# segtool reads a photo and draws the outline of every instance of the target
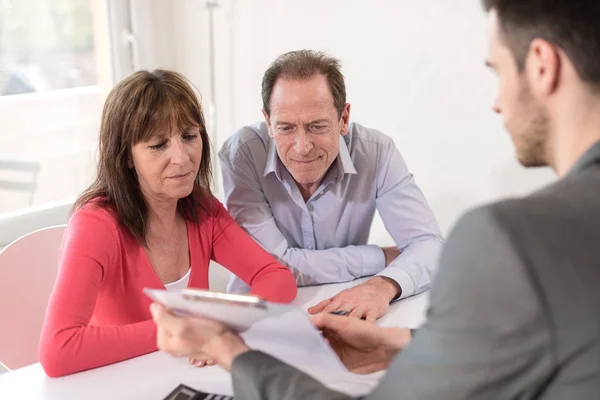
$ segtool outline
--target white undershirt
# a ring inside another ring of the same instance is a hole
[[[170,283],[164,285],[168,292],[169,291],[178,291],[186,288],[189,282],[191,268],[191,266],[183,277],[182,277],[178,280],[174,282]]]

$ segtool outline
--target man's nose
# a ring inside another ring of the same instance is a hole
[[[296,139],[294,149],[298,154],[302,155],[306,155],[312,150],[313,146],[312,141],[309,136],[304,130],[298,133]]]
[[[498,113],[496,114],[501,114],[501,109],[499,105],[498,106],[499,102],[497,97],[494,101],[494,105],[493,103],[492,108],[493,112]]]

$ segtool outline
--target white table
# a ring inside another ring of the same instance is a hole
[[[179,384],[183,383],[198,390],[223,394],[231,394],[231,381],[229,373],[219,367],[197,368],[190,366],[186,359],[177,359],[161,352],[156,352],[119,363],[60,378],[47,378],[40,364],[36,364],[0,375],[0,399],[57,400],[73,399],[100,400],[162,399]],[[424,320],[428,301],[428,292],[392,304],[389,314],[377,322],[384,326],[400,326],[412,328],[420,326]],[[347,283],[301,288],[294,303],[305,308],[331,296],[346,288],[360,283],[365,279]]]

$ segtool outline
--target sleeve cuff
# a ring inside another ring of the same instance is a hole
[[[380,272],[385,269],[385,257],[383,251],[379,246],[375,245],[364,245],[358,247],[362,256],[363,263],[362,276],[371,276],[376,274]]]
[[[395,300],[396,301],[408,297],[415,295],[415,285],[413,280],[409,273],[401,269],[395,268],[393,266],[385,269],[376,275],[379,276],[387,277],[395,281],[401,288],[402,292],[400,297]]]

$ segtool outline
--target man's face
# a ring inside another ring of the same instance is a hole
[[[274,87],[270,102],[270,116],[265,115],[271,137],[275,141],[279,157],[297,183],[304,185],[317,184],[321,181],[329,168],[339,153],[339,143],[340,135],[347,135],[350,107],[347,103],[340,118],[334,105],[334,101],[325,76],[317,75],[307,80],[300,80],[279,78]]]
[[[489,53],[487,64],[496,72],[499,83],[498,94],[492,109],[503,116],[506,129],[509,133],[513,142],[519,162],[526,167],[544,166],[548,164],[547,155],[549,132],[549,122],[547,110],[533,95],[526,75],[527,65],[523,71],[519,71],[514,56],[503,40],[497,13],[493,9],[489,14]]]

